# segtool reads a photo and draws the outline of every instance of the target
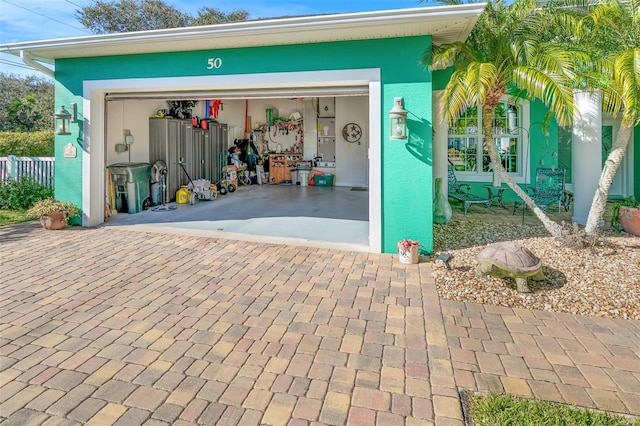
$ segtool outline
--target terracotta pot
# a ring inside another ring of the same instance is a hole
[[[619,209],[619,216],[620,222],[624,230],[628,233],[636,236],[640,236],[640,209],[638,208],[629,207],[621,206]]]
[[[66,227],[67,220],[66,213],[62,211],[56,212],[40,216],[40,222],[43,228],[49,230],[60,230]]]

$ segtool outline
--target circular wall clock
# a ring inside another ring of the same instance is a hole
[[[348,142],[353,143],[357,142],[361,139],[362,135],[362,131],[361,127],[357,124],[353,123],[349,123],[344,126],[342,133],[343,138]]]

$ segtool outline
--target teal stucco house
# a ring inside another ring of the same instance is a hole
[[[73,202],[83,209],[82,226],[97,226],[105,221],[106,166],[119,162],[149,162],[149,119],[166,107],[168,100],[198,100],[192,114],[203,117],[213,114],[228,126],[228,144],[266,123],[265,109],[305,120],[299,132],[276,135],[283,151],[300,152],[306,161],[316,159],[323,153],[321,166],[335,174],[337,186],[368,186],[369,252],[392,253],[401,238],[419,239],[426,251],[433,250],[432,202],[434,178],[446,176],[449,160],[455,164],[460,179],[475,185],[485,185],[493,179],[478,147],[479,117],[471,112],[454,128],[449,129],[438,120],[437,99],[448,78],[448,73],[432,73],[418,62],[430,45],[465,40],[483,9],[483,4],[460,5],[264,20],[195,27],[17,43],[0,47],[2,51],[21,56],[26,63],[55,77],[56,110],[63,106],[75,115],[66,134],[56,135],[55,197]],[[506,100],[502,105],[506,132],[500,138],[509,150],[508,167],[517,183],[529,184],[539,165],[566,167],[574,176],[584,155],[602,157],[594,150],[575,153],[570,132],[551,125],[544,134],[539,125],[547,111],[541,103]],[[640,131],[636,131],[611,195],[629,196],[640,189],[639,177],[633,173],[640,163]],[[617,122],[601,116],[598,131],[603,146],[616,134]],[[401,130],[391,114],[396,99],[407,118]],[[357,124],[364,137],[355,143],[344,130],[348,124]],[[129,135],[136,141],[125,151],[118,148]],[[335,138],[323,131],[322,119],[328,119]],[[214,112],[209,101],[220,100],[224,108]],[[575,202],[591,203],[578,196],[580,188],[574,188]],[[41,64],[54,64],[55,73]]]

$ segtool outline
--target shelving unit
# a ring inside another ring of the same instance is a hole
[[[318,155],[322,157],[323,161],[331,162],[335,162],[335,146],[336,142],[335,127],[335,117],[318,117],[318,144],[317,151]]]
[[[291,171],[296,169],[297,165],[303,160],[303,153],[284,152],[279,154],[269,154],[269,170],[270,178],[273,178],[273,183],[278,184],[286,180],[291,180]]]

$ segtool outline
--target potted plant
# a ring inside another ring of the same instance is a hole
[[[72,218],[79,215],[79,210],[77,206],[69,202],[55,200],[52,198],[47,198],[36,202],[26,213],[29,217],[39,217],[43,228],[51,230],[57,230],[65,228],[68,218]]]
[[[633,195],[627,198],[614,204],[611,221],[612,226],[618,229],[622,228],[626,232],[640,237],[640,203]]]
[[[419,242],[414,240],[408,239],[404,239],[399,241],[397,246],[398,250],[399,258],[402,263],[409,264],[417,264],[419,261],[419,253],[418,251],[420,244]]]

